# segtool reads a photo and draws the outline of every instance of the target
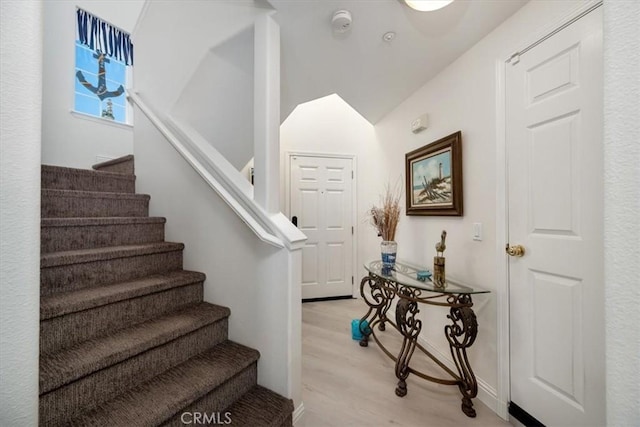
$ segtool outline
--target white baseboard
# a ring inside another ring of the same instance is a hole
[[[476,375],[476,379],[478,384],[478,393],[477,398],[499,416],[502,413],[506,413],[507,403],[498,401],[496,389],[490,385],[484,380]],[[423,337],[419,335],[418,340],[419,344],[421,345],[446,365],[450,369],[456,373],[456,368],[454,363],[449,355],[443,353],[431,344]]]
[[[303,427],[304,423],[302,419],[304,414],[304,404],[302,401],[294,411],[292,415],[292,420],[293,426],[299,427]]]

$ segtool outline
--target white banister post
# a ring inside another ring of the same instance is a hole
[[[254,35],[254,200],[269,214],[280,212],[279,197],[279,159],[280,99],[280,31],[279,26],[270,15],[263,15],[256,19]]]

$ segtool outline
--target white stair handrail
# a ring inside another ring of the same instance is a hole
[[[306,236],[296,228],[280,213],[273,215],[268,215],[253,199],[252,191],[242,188],[229,177],[230,172],[228,162],[209,144],[205,144],[197,139],[204,138],[187,125],[169,117],[163,120],[145,102],[137,92],[130,90],[126,93],[131,102],[135,103],[157,129],[188,163],[204,180],[232,209],[253,232],[262,241],[278,248],[285,248],[292,250],[301,248],[306,240]]]

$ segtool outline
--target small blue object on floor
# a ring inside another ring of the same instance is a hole
[[[352,339],[360,341],[363,337],[362,333],[360,329],[360,325],[361,319],[353,319],[351,323]],[[365,320],[362,323],[363,329],[366,331],[368,328],[368,322],[369,321]]]
[[[424,281],[425,281],[430,278],[432,274],[431,272],[427,270],[428,271],[418,271],[417,274],[417,280]]]

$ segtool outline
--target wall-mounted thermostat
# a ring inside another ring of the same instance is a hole
[[[428,119],[427,114],[424,114],[412,121],[411,126],[411,131],[414,133],[418,133],[426,129],[428,125]]]

